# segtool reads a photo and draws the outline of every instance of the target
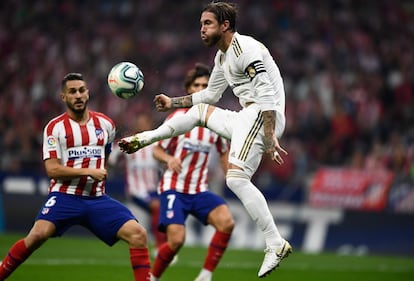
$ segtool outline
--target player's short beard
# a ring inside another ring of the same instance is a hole
[[[217,33],[213,34],[212,34],[207,41],[204,41],[205,45],[207,45],[209,47],[215,46],[220,40],[221,39],[221,35]]]
[[[68,108],[74,113],[77,115],[80,115],[84,113],[86,109],[88,101],[85,101],[84,106],[81,108],[74,108],[76,107],[68,102],[66,103]]]

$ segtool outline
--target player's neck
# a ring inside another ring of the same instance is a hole
[[[222,52],[226,52],[230,45],[233,39],[233,37],[235,33],[230,31],[228,31],[223,34],[222,39],[217,45],[218,49],[222,51]]]
[[[83,112],[80,112],[68,111],[68,114],[71,119],[75,121],[81,125],[86,124],[89,119],[89,112],[86,108]]]

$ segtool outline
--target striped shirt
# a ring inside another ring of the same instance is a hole
[[[150,192],[156,192],[159,180],[159,162],[153,157],[152,152],[153,146],[156,144],[152,144],[143,148],[132,154],[125,154],[120,150],[119,146],[115,146],[109,160],[110,165],[115,165],[118,163],[121,156],[125,157],[126,192],[127,195],[145,199],[148,197]]]
[[[159,145],[165,149],[167,153],[182,160],[182,168],[181,173],[177,173],[169,169],[165,171],[161,179],[158,189],[159,194],[168,190],[175,190],[182,193],[189,194],[194,194],[206,191],[208,188],[208,162],[211,149],[215,147],[220,155],[224,153],[228,150],[228,141],[208,129],[201,127],[195,127],[194,129],[182,135],[168,139],[159,141]],[[168,119],[175,115],[184,114],[189,109],[178,109],[166,118]]]
[[[86,124],[80,124],[72,119],[65,113],[53,119],[45,126],[43,134],[43,160],[54,158],[60,159],[62,165],[75,168],[105,168],[105,157],[110,152],[113,141],[115,137],[115,124],[110,118],[99,112],[89,111],[90,118]],[[105,186],[103,181],[95,181],[91,176],[82,176],[67,180],[51,179],[49,188],[49,192],[60,192],[68,194],[88,196],[102,196],[105,192]]]

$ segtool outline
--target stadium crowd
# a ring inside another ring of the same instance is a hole
[[[308,175],[319,167],[327,165],[353,167],[361,169],[389,169],[402,178],[414,178],[414,44],[414,5],[413,1],[395,0],[362,1],[352,0],[322,0],[266,1],[239,0],[241,12],[238,25],[241,32],[255,36],[270,48],[284,77],[287,96],[287,127],[281,143],[289,152],[285,165],[278,167],[265,158],[258,175],[258,180],[268,179],[286,184],[304,185]],[[111,116],[117,124],[119,137],[131,132],[133,118],[139,111],[151,111],[160,123],[165,117],[164,113],[155,113],[152,98],[156,93],[165,92],[173,96],[183,94],[184,88],[181,82],[186,71],[196,62],[211,62],[215,50],[204,47],[199,37],[199,15],[202,5],[199,1],[172,1],[154,0],[145,2],[128,0],[116,1],[107,0],[85,1],[78,0],[54,1],[17,0],[0,2],[0,114],[1,118],[0,129],[1,171],[16,173],[28,172],[43,173],[41,154],[42,129],[46,121],[64,110],[59,99],[59,83],[65,72],[82,72],[89,82],[91,96],[90,107]],[[121,61],[130,61],[139,65],[145,76],[145,86],[139,96],[127,101],[114,97],[107,86],[106,77],[111,67]],[[220,103],[232,109],[239,108],[236,98],[227,93]]]

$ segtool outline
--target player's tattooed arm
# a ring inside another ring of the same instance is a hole
[[[262,114],[263,120],[263,124],[265,139],[264,138],[265,144],[264,142],[265,148],[266,150],[270,149],[274,147],[273,137],[275,128],[276,116],[276,112],[274,111],[263,111]]]
[[[171,107],[174,108],[184,108],[191,107],[193,104],[192,100],[192,96],[190,95],[186,95],[188,96],[184,96],[171,98]]]
[[[190,107],[194,104],[192,102],[192,98],[190,95],[186,96],[171,98],[166,95],[161,93],[161,94],[155,96],[154,100],[157,111],[159,111],[164,112],[173,108],[179,108]]]
[[[272,160],[276,161],[278,164],[282,164],[283,160],[280,153],[287,155],[287,153],[280,145],[275,133],[276,115],[276,111],[263,111],[262,114],[263,119],[264,137],[264,144],[265,152],[268,153]]]

